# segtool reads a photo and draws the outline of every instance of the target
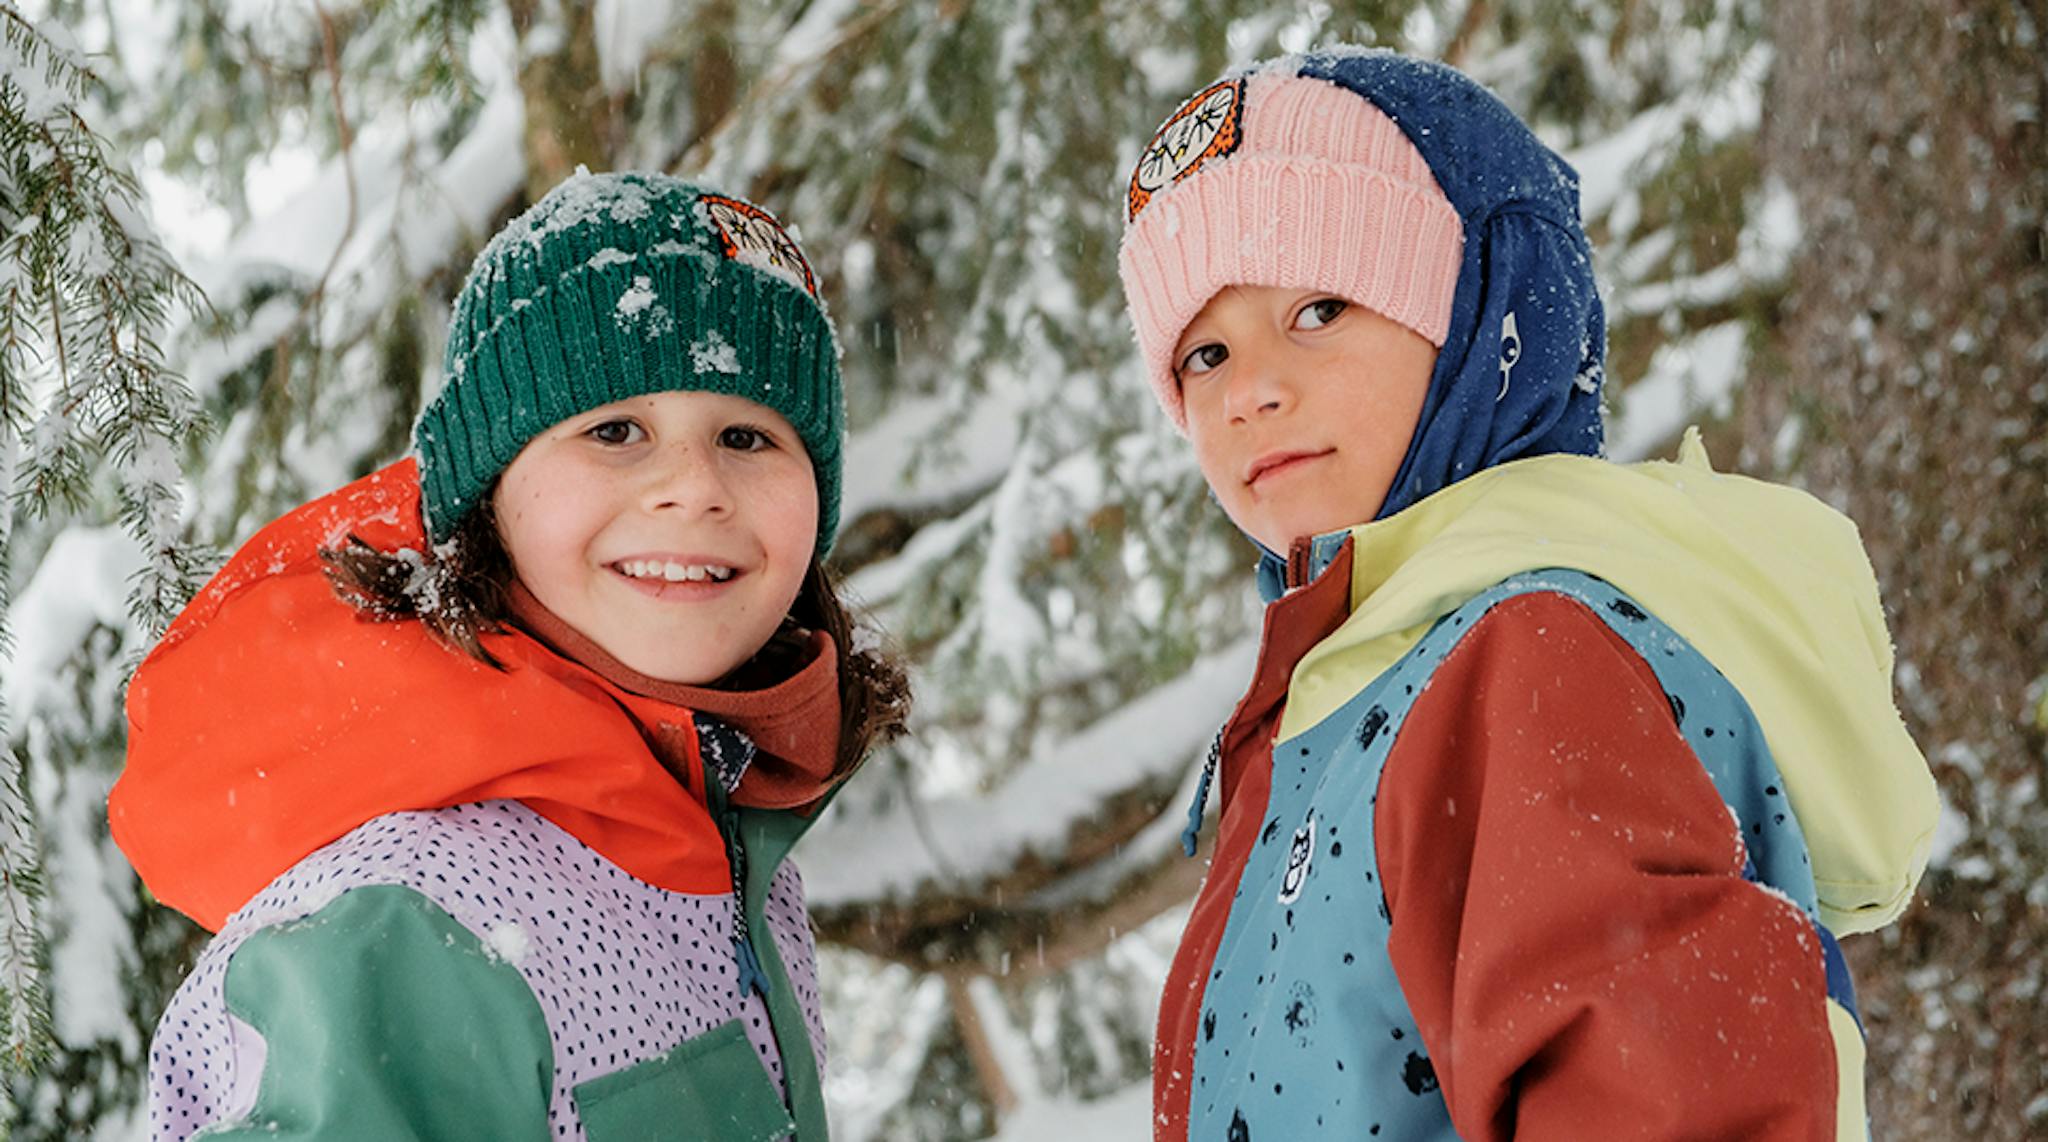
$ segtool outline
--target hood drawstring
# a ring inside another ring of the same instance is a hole
[[[1198,785],[1188,811],[1188,822],[1181,835],[1182,846],[1185,856],[1192,858],[1196,853],[1198,837],[1203,821],[1206,803],[1211,785],[1219,766],[1224,730],[1220,728],[1211,742]]]
[[[757,990],[766,1000],[771,989],[752,941],[746,906],[747,853],[740,836],[740,809],[729,802],[729,795],[736,790],[759,749],[748,735],[716,719],[698,713],[694,718],[700,756],[703,764],[707,798],[726,850],[733,888],[733,940],[738,992],[742,997]]]

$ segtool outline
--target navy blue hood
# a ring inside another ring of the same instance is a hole
[[[1546,146],[1499,99],[1453,67],[1383,51],[1339,50],[1300,57],[1299,75],[1326,80],[1369,100],[1397,124],[1423,157],[1464,225],[1463,256],[1446,334],[1409,450],[1375,519],[1387,517],[1478,471],[1524,457],[1561,453],[1600,456],[1604,432],[1600,408],[1606,341],[1604,317],[1580,214],[1577,172]],[[1281,557],[1262,548],[1261,581],[1278,580]]]

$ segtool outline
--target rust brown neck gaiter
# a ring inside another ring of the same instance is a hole
[[[831,637],[823,632],[812,632],[795,671],[762,688],[738,690],[669,682],[634,671],[548,609],[515,579],[507,594],[514,622],[555,652],[580,664],[627,693],[714,717],[749,736],[759,751],[733,795],[734,802],[756,808],[799,809],[817,802],[833,785],[840,725],[837,654]],[[634,713],[650,746],[673,773],[690,763],[674,727]]]

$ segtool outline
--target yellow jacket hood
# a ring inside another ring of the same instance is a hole
[[[1808,839],[1823,923],[1843,934],[1882,927],[1903,911],[1927,861],[1939,802],[1929,767],[1904,727],[1892,697],[1893,654],[1871,567],[1853,522],[1803,491],[1713,471],[1695,430],[1688,433],[1678,461],[1621,465],[1570,455],[1519,460],[1476,474],[1391,517],[1353,529],[1352,613],[1342,626],[1303,657],[1292,674],[1282,738],[1316,724],[1410,649],[1436,620],[1503,579],[1527,571],[1559,567],[1596,575],[1635,598],[1686,639],[1739,690],[1760,722]]]

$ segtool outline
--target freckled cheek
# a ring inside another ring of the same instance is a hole
[[[815,542],[819,510],[815,480],[806,469],[800,473],[790,473],[776,480],[757,503],[764,526],[773,530],[773,535],[763,537],[774,547],[807,548]]]

